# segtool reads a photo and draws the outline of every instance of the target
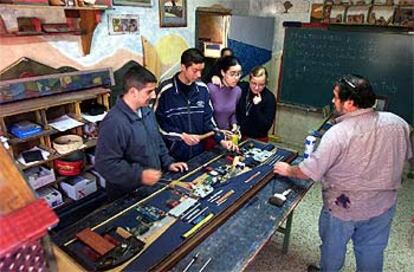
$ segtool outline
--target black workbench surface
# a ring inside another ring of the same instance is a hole
[[[307,181],[290,179],[280,177],[276,177],[271,181],[260,192],[218,229],[176,265],[173,271],[183,271],[197,253],[199,254],[197,259],[188,271],[199,271],[209,258],[212,258],[203,271],[242,271],[256,255],[292,212],[305,195],[312,185],[312,183]],[[293,192],[288,195],[287,200],[281,208],[268,203],[269,197],[276,192],[280,193],[289,188],[293,188]],[[300,162],[301,157],[294,162]],[[284,243],[288,243],[287,239]]]

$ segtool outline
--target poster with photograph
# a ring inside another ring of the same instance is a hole
[[[162,27],[183,27],[187,26],[187,11],[186,0],[159,0],[160,25]]]
[[[108,26],[110,35],[127,34],[139,34],[139,19],[138,15],[133,14],[109,14],[108,16],[108,20],[109,24]]]
[[[118,6],[118,5],[125,6],[135,6],[148,7],[152,7],[153,5],[153,0],[113,0],[113,5]]]

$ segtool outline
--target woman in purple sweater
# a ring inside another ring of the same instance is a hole
[[[239,60],[233,56],[226,56],[220,62],[220,72],[221,86],[210,83],[208,85],[209,90],[214,112],[213,114],[219,128],[227,130],[234,130],[237,128],[236,115],[236,107],[241,95],[241,90],[238,84],[241,74],[241,66]]]

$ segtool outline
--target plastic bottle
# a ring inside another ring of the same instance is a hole
[[[304,159],[306,159],[310,157],[314,150],[316,141],[316,137],[311,135],[310,135],[306,137],[305,142]]]

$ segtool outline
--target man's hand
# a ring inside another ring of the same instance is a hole
[[[290,177],[291,175],[291,168],[290,164],[289,164],[285,162],[276,162],[273,168],[273,172],[280,175]]]
[[[220,143],[222,147],[230,151],[234,151],[239,152],[239,147],[236,145],[231,141],[221,140]]]
[[[188,165],[186,163],[182,162],[175,162],[177,163],[173,163],[169,165],[168,170],[174,172],[181,172],[188,171]]]
[[[274,165],[273,170],[273,172],[280,175],[290,177],[306,180],[310,179],[310,177],[309,177],[303,173],[301,169],[297,166],[292,166],[285,162],[278,162]]]
[[[182,139],[186,144],[191,146],[194,145],[198,144],[200,141],[199,136],[194,134],[192,134],[182,133],[181,137]]]
[[[236,124],[232,124],[232,127],[231,132],[236,133],[239,129],[238,125]]]
[[[142,171],[141,179],[141,183],[144,185],[151,186],[155,185],[160,179],[162,174],[161,171],[154,169],[146,169]]]
[[[214,75],[213,77],[212,75],[211,81],[214,85],[218,85],[218,86],[222,87],[222,82],[219,76]]]

